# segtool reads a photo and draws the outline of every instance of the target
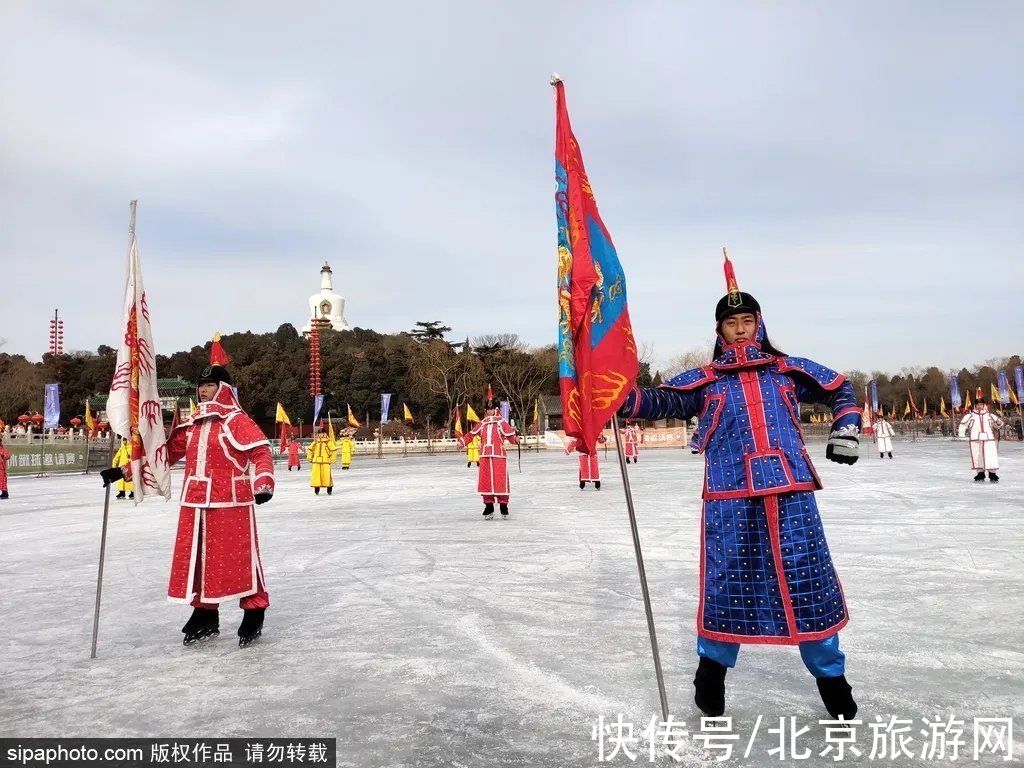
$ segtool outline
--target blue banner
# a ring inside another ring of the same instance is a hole
[[[1010,404],[1008,378],[1005,371],[1001,370],[997,372],[997,383],[998,387],[1000,404],[1005,406]]]
[[[510,403],[507,401],[501,401],[500,406],[500,411],[502,419],[509,422],[510,410]]]
[[[1014,371],[1016,392],[1019,404],[1024,404],[1024,365],[1017,365]]]
[[[388,423],[388,419],[392,394],[390,393],[382,393],[381,398],[381,425]]]
[[[44,414],[43,429],[55,429],[59,426],[60,414],[60,396],[58,383],[45,384],[44,395]]]
[[[878,413],[879,410],[877,381],[873,380],[870,383],[871,404],[873,413]]]
[[[963,404],[958,382],[957,374],[951,371],[950,378],[951,406],[955,409],[960,409]]]
[[[318,421],[318,418],[324,402],[324,394],[317,394],[314,399],[314,412],[313,421],[314,429],[316,429],[316,425]]]

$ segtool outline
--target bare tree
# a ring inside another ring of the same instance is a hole
[[[533,351],[529,353],[515,349],[498,351],[491,359],[488,368],[498,390],[509,402],[522,428],[526,427],[528,415],[544,389],[557,375],[557,354],[552,346]]]
[[[455,407],[465,400],[469,394],[482,391],[483,369],[479,359],[472,355],[457,355],[446,342],[437,339],[422,342],[418,347],[410,369],[410,393],[427,400],[437,397],[443,398],[446,404],[446,425],[450,423]]]
[[[664,379],[666,380],[685,371],[705,366],[711,361],[711,356],[714,345],[714,340],[708,340],[705,344],[690,349],[675,356],[669,360],[662,372]]]
[[[474,351],[480,354],[492,353],[501,350],[511,350],[526,351],[526,346],[520,339],[518,334],[510,333],[497,333],[493,334],[486,334],[472,338],[472,347]]]

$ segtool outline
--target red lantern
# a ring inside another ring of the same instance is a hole
[[[17,418],[18,424],[24,425],[28,423],[32,418],[27,414],[22,414]]]
[[[38,427],[43,423],[44,419],[43,415],[40,413],[36,413],[31,416],[32,423]]]
[[[83,423],[82,419],[76,416],[70,420],[71,426],[77,428]]]

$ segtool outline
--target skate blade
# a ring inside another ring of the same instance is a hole
[[[239,639],[239,647],[243,648],[247,647],[255,642],[262,634],[262,630],[258,630],[254,635],[245,638],[241,637]]]
[[[186,635],[183,641],[183,646],[192,646],[212,637],[219,635],[219,629],[205,631],[199,633]]]

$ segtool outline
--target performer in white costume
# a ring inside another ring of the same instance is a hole
[[[996,471],[999,467],[998,448],[998,430],[1003,424],[1002,419],[990,412],[984,398],[977,398],[974,409],[965,415],[960,424],[965,430],[969,441],[972,469],[978,470],[974,481],[980,482],[985,480],[986,471],[991,482],[998,482]]]
[[[879,414],[874,424],[874,435],[878,450],[880,454],[880,458],[884,458],[886,453],[890,459],[893,459],[893,439],[895,432],[891,424],[885,419],[884,415]]]

